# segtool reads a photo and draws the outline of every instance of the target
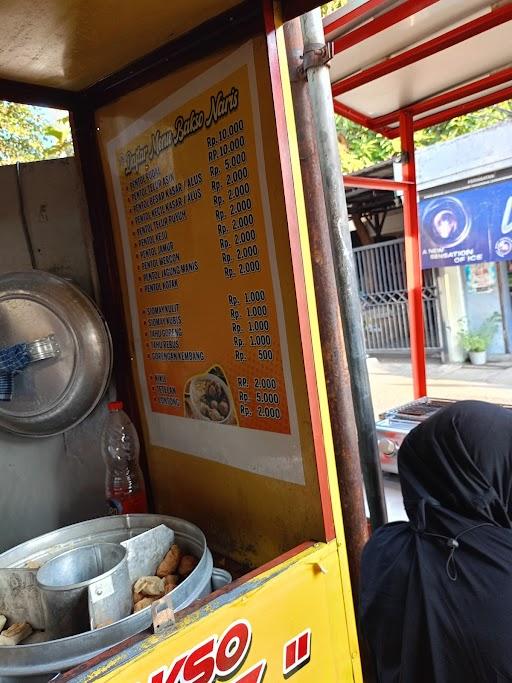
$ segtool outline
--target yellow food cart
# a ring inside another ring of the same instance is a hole
[[[9,38],[12,49],[0,85],[1,98],[68,109],[87,200],[103,310],[113,336],[115,387],[140,431],[153,512],[185,519],[200,527],[218,561],[236,569],[236,580],[167,619],[155,634],[146,631],[57,677],[61,681],[118,681],[124,683],[307,681],[361,681],[361,668],[331,426],[306,213],[282,22],[312,7],[309,2],[235,2],[230,0],[112,4],[53,0],[48,3],[8,3],[0,9],[5,27],[27,25]],[[343,424],[349,441],[351,425]]]

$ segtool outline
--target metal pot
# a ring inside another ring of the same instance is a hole
[[[224,587],[232,582],[232,578],[231,574],[227,571],[223,569],[214,567],[212,574],[211,583],[212,587],[212,591],[216,591]]]
[[[49,640],[70,636],[113,623],[130,615],[132,607],[131,586],[128,568],[126,547],[108,542],[76,548],[61,554],[45,563],[37,572],[36,579],[41,592],[47,634]]]
[[[87,521],[57,530],[26,542],[0,555],[0,613],[7,611],[1,601],[5,599],[1,581],[1,567],[12,567],[28,573],[34,570],[24,569],[30,563],[42,564],[52,558],[70,549],[101,542],[119,543],[163,523],[174,531],[176,541],[185,552],[193,554],[199,558],[199,563],[190,575],[171,592],[175,611],[179,612],[197,599],[210,593],[213,561],[204,536],[198,527],[182,519],[158,515],[141,514],[114,516]],[[77,635],[46,642],[38,642],[36,634],[20,645],[13,647],[2,647],[0,659],[0,683],[18,682],[26,678],[46,675],[48,680],[52,674],[67,670],[92,658],[106,649],[150,627],[152,623],[151,607],[148,607],[113,624]]]

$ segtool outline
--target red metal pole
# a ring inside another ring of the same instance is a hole
[[[412,184],[402,181],[397,181],[388,179],[351,175],[344,175],[343,179],[345,187],[364,188],[387,191],[393,191],[397,192],[405,189]]]
[[[419,398],[427,395],[426,372],[426,363],[424,343],[424,328],[422,290],[422,275],[420,257],[419,226],[416,181],[413,117],[409,112],[400,112],[400,132],[403,158],[403,179],[407,184],[404,190],[403,204],[406,268],[409,308],[409,321],[414,398]]]

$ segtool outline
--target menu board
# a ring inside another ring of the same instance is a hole
[[[291,449],[297,455],[299,447],[284,318],[265,171],[263,133],[259,114],[257,85],[252,47],[250,42],[157,105],[122,131],[107,147],[121,231],[141,382],[154,443],[226,462],[234,466],[261,471],[256,454],[266,449],[265,463],[274,455],[278,459],[262,468],[277,477],[295,481],[303,481],[302,465],[299,458],[282,458]],[[233,447],[246,453],[234,455]]]

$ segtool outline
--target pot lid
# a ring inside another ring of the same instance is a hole
[[[105,392],[110,378],[112,361],[112,343],[107,326],[95,304],[73,284],[54,275],[40,271],[20,272],[0,276],[0,349],[22,343],[30,344],[35,361],[13,377],[12,397],[10,401],[0,401],[0,428],[24,436],[40,437],[54,435],[69,429],[83,420],[96,406]],[[48,337],[54,346],[55,354],[44,348]]]

